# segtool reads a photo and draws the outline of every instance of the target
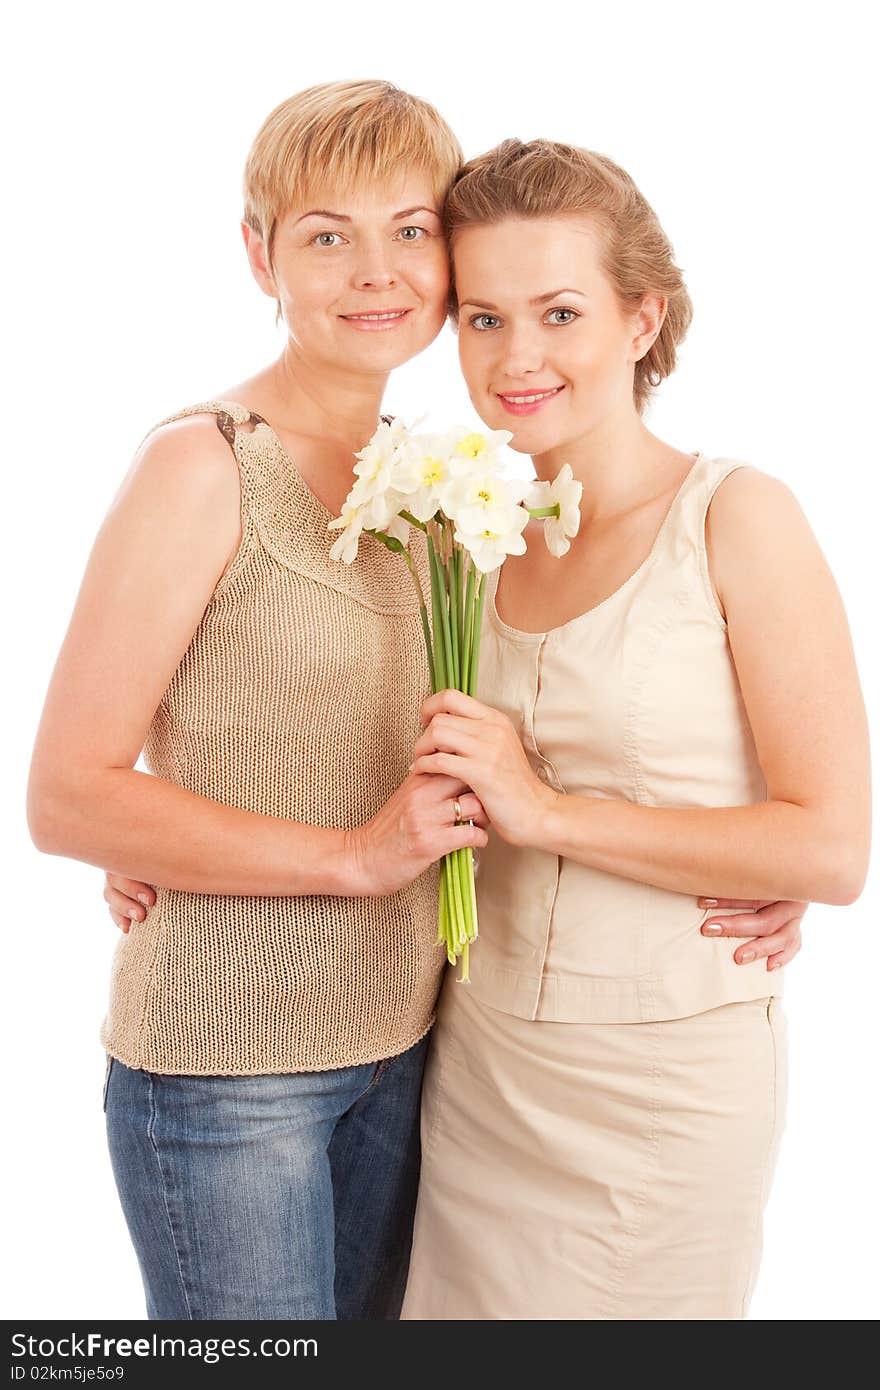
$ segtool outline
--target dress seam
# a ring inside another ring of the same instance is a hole
[[[778,1069],[779,1061],[776,1031],[773,1024],[772,1012],[775,995],[767,1000],[764,1012],[771,1044],[770,1131],[765,1156],[757,1189],[757,1195],[750,1224],[748,1248],[750,1259],[745,1274],[745,1281],[740,1306],[740,1320],[746,1320],[747,1307],[752,1290],[755,1270],[754,1251],[756,1237],[764,1206],[765,1187],[778,1130],[777,1106],[778,1102]]]

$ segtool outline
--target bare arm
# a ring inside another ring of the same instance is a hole
[[[97,537],[48,692],[33,755],[28,793],[28,815],[33,840],[45,852],[76,858],[156,885],[203,892],[242,895],[390,892],[399,884],[377,879],[361,834],[300,824],[223,805],[134,768],[156,707],[189,645],[208,602],[240,539],[239,484],[235,460],[212,420],[187,419],[156,430],[139,453]],[[412,804],[427,779],[409,779],[386,821],[370,826],[371,843],[384,836],[394,849],[394,833],[402,819],[410,829]],[[420,839],[409,857],[402,855],[405,883],[437,857]],[[484,840],[483,831],[458,826],[453,840],[464,844],[463,829]]]
[[[845,614],[834,580],[796,500],[784,485],[753,470],[737,470],[719,488],[710,510],[709,539],[713,575],[729,626],[730,643],[768,792],[767,801],[750,806],[714,809],[650,808],[629,803],[558,795],[536,779],[508,720],[477,702],[467,708],[447,691],[427,702],[424,715],[433,723],[417,747],[416,769],[462,776],[480,797],[496,829],[513,843],[534,845],[621,876],[694,895],[849,903],[860,893],[867,869],[870,833],[870,798],[866,720]]]

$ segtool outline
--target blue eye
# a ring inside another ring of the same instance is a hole
[[[425,238],[428,234],[426,229],[418,226],[405,226],[397,234],[403,241],[414,242]]]
[[[551,326],[563,326],[580,316],[573,309],[560,307],[552,310],[546,315],[546,320],[551,322]],[[567,318],[557,317],[567,315]]]
[[[489,331],[494,329],[500,325],[501,320],[494,315],[488,313],[484,313],[471,317],[470,322],[471,326],[480,331]]]
[[[332,232],[323,232],[316,235],[312,240],[312,244],[317,244],[323,247],[331,247],[341,243],[342,239],[339,233]]]

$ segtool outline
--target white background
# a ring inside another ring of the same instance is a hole
[[[671,237],[696,307],[677,375],[665,385],[649,419],[657,434],[682,449],[739,456],[788,481],[800,498],[836,573],[849,610],[868,702],[877,708],[876,617],[870,587],[875,544],[877,274],[871,54],[866,5],[629,3],[480,6],[474,3],[194,4],[19,5],[5,44],[3,226],[4,336],[3,476],[7,675],[2,687],[6,775],[3,1051],[6,1317],[144,1317],[142,1290],[107,1160],[100,1100],[104,1061],[98,1038],[116,932],[104,907],[98,870],[36,854],[23,821],[27,762],[45,690],[94,532],[143,433],[166,413],[214,394],[268,362],[280,348],[272,304],[250,281],[239,234],[240,174],[248,145],[271,107],[303,86],[335,78],[385,77],[436,102],[472,156],[505,136],[561,138],[611,155],[634,175]],[[877,1234],[877,891],[872,885],[851,909],[813,908],[806,919],[806,946],[786,982],[792,1058],[791,1108],[766,1224],[765,1263],[751,1310],[756,1319],[873,1319],[879,1311],[873,1280]],[[430,407],[440,420],[471,418],[456,372],[453,338],[448,334],[392,383],[387,406],[410,419]],[[129,680],[108,652],[108,680]]]

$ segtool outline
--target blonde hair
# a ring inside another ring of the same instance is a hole
[[[637,304],[644,294],[657,294],[667,299],[667,310],[659,335],[646,355],[635,364],[633,395],[637,410],[641,413],[654,388],[675,369],[677,347],[685,336],[692,317],[692,305],[679,267],[674,263],[672,247],[656,215],[629,175],[606,156],[546,139],[525,143],[511,138],[462,167],[447,196],[444,215],[450,242],[466,226],[493,224],[510,217],[532,218],[583,213],[596,220],[601,235],[603,268],[624,307]],[[454,279],[452,313],[456,313]]]
[[[301,91],[278,105],[265,120],[250,149],[244,171],[244,221],[263,237],[271,266],[273,237],[279,220],[294,206],[300,206],[311,191],[329,184],[346,191],[373,180],[384,181],[398,169],[420,170],[429,176],[440,204],[463,158],[461,147],[448,125],[430,104],[382,80],[330,82]]]

